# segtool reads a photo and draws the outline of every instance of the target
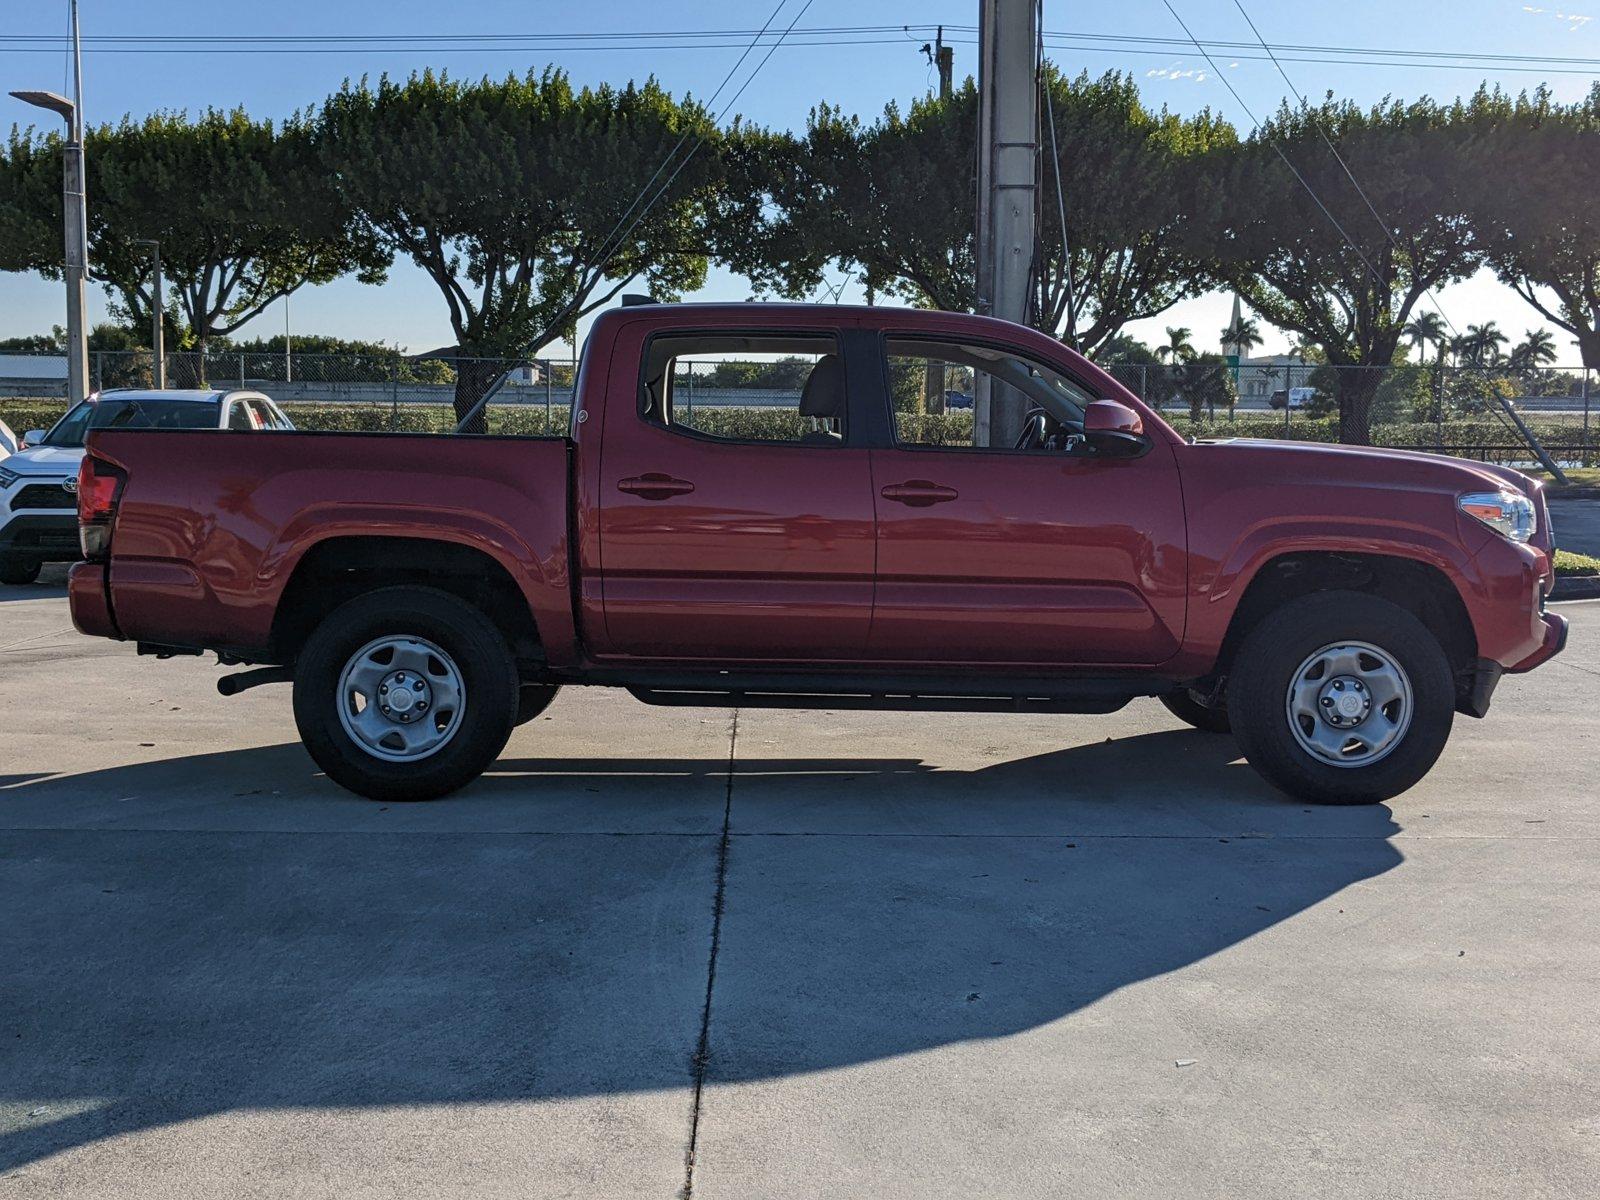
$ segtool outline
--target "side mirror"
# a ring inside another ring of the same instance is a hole
[[[1101,399],[1090,403],[1084,411],[1084,438],[1098,453],[1110,457],[1136,457],[1149,450],[1150,442],[1143,432],[1142,420],[1138,413],[1117,401]]]
[[[45,439],[47,431],[40,429],[34,429],[24,433],[18,449],[39,445]]]

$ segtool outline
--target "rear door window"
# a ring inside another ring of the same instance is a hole
[[[841,446],[847,434],[844,362],[837,337],[831,334],[779,333],[746,334],[663,335],[649,341],[639,399],[641,415],[647,420],[699,438],[740,442],[772,442],[823,447]]]

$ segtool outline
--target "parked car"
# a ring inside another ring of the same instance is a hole
[[[237,440],[212,432],[94,431],[79,476],[79,520],[86,559],[69,576],[72,617],[82,633],[134,641],[156,657],[215,651],[224,664],[260,664],[221,681],[223,692],[292,679],[294,717],[309,753],[335,782],[377,800],[427,800],[468,784],[564,685],[619,686],[649,704],[1108,713],[1150,695],[1194,727],[1233,734],[1250,763],[1283,791],[1319,803],[1374,803],[1411,787],[1442,753],[1456,713],[1483,717],[1502,673],[1530,671],[1563,649],[1567,622],[1545,608],[1554,551],[1541,485],[1508,469],[1408,452],[1245,439],[1190,444],[1109,375],[1047,335],[991,318],[914,310],[782,305],[646,305],[609,311],[595,322],[580,364],[570,437],[507,438],[301,433]],[[805,356],[813,363],[794,410],[723,436],[675,397],[676,362],[732,353]],[[888,379],[937,363],[981,373],[1029,415],[1003,447],[921,444],[950,433],[895,413]]]
[[[1307,407],[1314,403],[1317,396],[1317,389],[1313,387],[1294,387],[1286,389],[1277,389],[1270,396],[1269,405],[1272,409],[1281,410],[1287,405],[1291,409],[1299,409]]]
[[[259,430],[292,428],[292,423],[267,396],[248,391],[172,390],[152,391],[110,390],[90,396],[62,417],[49,431],[32,430],[21,438],[24,448],[0,459],[0,584],[23,584],[35,581],[44,563],[74,561],[80,557],[76,512],[76,479],[86,435],[94,429],[115,428]]]

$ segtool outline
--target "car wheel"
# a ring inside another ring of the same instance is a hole
[[[1228,686],[1231,728],[1247,760],[1271,783],[1299,799],[1326,804],[1369,804],[1384,801],[1410,788],[1430,770],[1449,738],[1454,713],[1454,689],[1448,659],[1434,635],[1411,613],[1383,599],[1362,593],[1338,591],[1318,593],[1290,601],[1264,619],[1244,640],[1233,663]]]
[[[1160,696],[1161,703],[1174,715],[1187,724],[1201,731],[1222,734],[1230,733],[1231,729],[1227,707],[1221,704],[1213,706],[1202,704],[1189,689],[1185,689]]]
[[[11,585],[24,585],[34,583],[40,575],[42,564],[37,560],[14,558],[0,559],[0,584]]]
[[[518,692],[514,661],[501,633],[480,610],[443,591],[407,586],[380,589],[347,602],[323,620],[304,645],[295,665],[293,704],[296,723],[307,751],[332,780],[361,795],[385,801],[429,800],[455,791],[480,775],[504,749],[517,708]]]
[[[514,725],[521,726],[533,720],[545,711],[553,701],[560,689],[557,684],[522,684],[519,690]]]

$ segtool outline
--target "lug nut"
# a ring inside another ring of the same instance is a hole
[[[1321,700],[1321,704],[1325,707],[1331,707],[1333,703],[1332,697],[1324,696]]]
[[[424,682],[420,679],[415,681],[412,686],[414,690],[420,693],[424,690],[425,686]]]
[[[381,706],[381,710],[385,715],[389,715],[392,712],[389,706],[385,704]]]
[[[418,713],[426,710],[428,706],[426,701],[420,701],[416,706]]]
[[[395,681],[401,684],[405,684],[405,674],[402,672],[396,675]]]

